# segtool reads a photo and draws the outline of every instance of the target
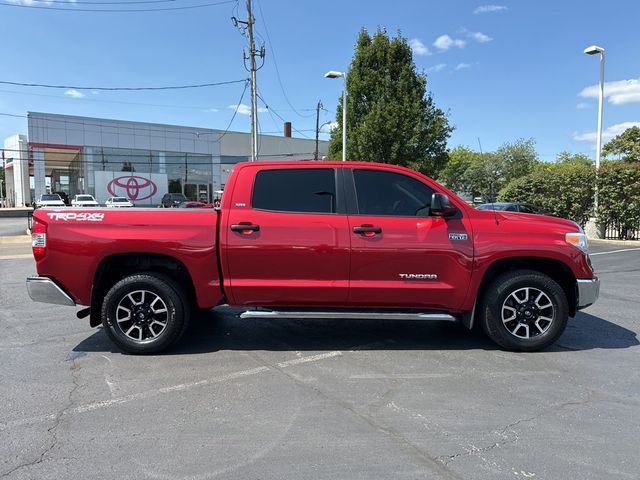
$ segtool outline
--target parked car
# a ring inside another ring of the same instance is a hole
[[[65,205],[70,206],[70,201],[69,197],[67,193],[62,191],[57,191],[55,192],[51,192],[54,194],[58,194],[61,198]]]
[[[172,208],[179,207],[181,203],[187,200],[184,194],[180,193],[167,193],[162,197],[161,202],[161,206],[164,208]]]
[[[498,202],[494,203],[487,203],[475,206],[477,209],[484,210],[494,210],[514,212],[528,213],[546,215],[551,215],[548,211],[542,208],[528,203],[516,202]]]
[[[510,214],[477,210],[429,177],[396,165],[362,162],[331,162],[283,161],[238,163],[230,174],[220,210],[206,209],[159,211],[136,209],[36,211],[33,218],[32,243],[38,276],[27,278],[27,289],[33,301],[89,306],[78,312],[79,318],[89,316],[92,327],[102,324],[109,338],[123,351],[140,354],[158,352],[174,344],[187,328],[191,312],[223,304],[244,308],[241,318],[380,319],[458,322],[470,329],[476,324],[499,346],[514,351],[537,351],[554,343],[564,331],[569,317],[597,300],[600,285],[591,265],[585,233],[574,221],[554,217]],[[575,328],[589,328],[578,321]]]
[[[36,202],[35,208],[50,207],[64,207],[65,205],[61,197],[55,193],[50,194],[42,194]]]
[[[93,196],[88,194],[77,194],[74,198],[70,204],[74,207],[98,207],[99,205]]]
[[[206,202],[198,201],[184,201],[178,206],[181,208],[214,208],[214,205]]]
[[[130,200],[125,197],[110,197],[105,201],[105,206],[109,208],[121,208],[134,207],[134,204]]]

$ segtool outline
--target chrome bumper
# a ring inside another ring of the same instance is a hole
[[[598,299],[600,287],[600,283],[599,278],[595,277],[591,279],[577,279],[577,286],[578,293],[577,304],[577,308],[580,309],[590,306]]]
[[[68,295],[52,280],[46,277],[39,277],[27,277],[26,282],[27,290],[29,295],[33,301],[61,305],[74,306],[75,304],[74,300]]]

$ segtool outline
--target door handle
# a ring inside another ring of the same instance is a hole
[[[231,228],[232,231],[239,232],[243,234],[250,234],[253,232],[257,232],[260,230],[260,226],[256,224],[244,223],[240,223],[242,224],[232,224],[230,228]]]
[[[357,234],[361,234],[368,237],[373,236],[377,234],[381,234],[382,232],[382,228],[371,225],[363,225],[359,226],[353,227],[353,232]]]

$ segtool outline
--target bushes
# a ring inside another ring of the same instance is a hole
[[[640,162],[608,161],[602,164],[599,174],[599,200],[598,215],[599,223],[607,228],[612,228],[616,230],[619,239],[626,239],[634,236],[632,232],[640,230]]]
[[[544,208],[554,215],[573,220],[584,226],[590,217],[593,208],[594,192],[595,169],[590,166],[568,163],[570,164],[549,164],[537,171],[514,180],[501,190],[499,197],[499,201],[527,202]]]
[[[556,216],[571,219],[584,226],[592,214],[594,199],[595,170],[592,166],[576,163],[557,163],[543,166],[540,170],[512,181],[500,191],[499,201],[527,202],[543,207]],[[640,163],[620,161],[604,161],[598,174],[599,199],[598,222],[606,228],[615,230],[618,238],[625,239],[637,236],[640,229]]]

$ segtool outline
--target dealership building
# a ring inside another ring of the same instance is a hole
[[[183,193],[190,199],[212,201],[216,191],[222,189],[234,164],[250,159],[251,139],[248,133],[179,126],[32,112],[28,112],[28,135],[17,134],[5,139],[2,157],[5,174],[6,205],[18,207],[33,203],[42,193],[63,192],[72,197],[79,193],[91,194],[102,204],[110,196],[126,196],[137,205],[158,205],[164,193]],[[310,160],[315,157],[316,139],[291,138],[291,124],[285,124],[283,135],[258,135],[258,160],[295,159]],[[318,159],[326,155],[328,142],[318,142]]]

